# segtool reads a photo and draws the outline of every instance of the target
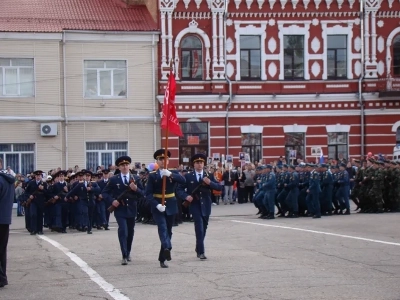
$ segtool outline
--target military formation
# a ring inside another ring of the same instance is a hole
[[[128,156],[120,156],[115,163],[118,169],[113,173],[106,169],[95,175],[90,170],[83,170],[73,173],[61,170],[56,172],[45,181],[42,179],[43,171],[39,169],[32,173],[32,178],[27,184],[25,191],[18,200],[24,206],[26,228],[32,235],[43,234],[43,228],[47,227],[54,232],[65,233],[69,230],[75,230],[92,234],[92,227],[101,230],[109,230],[110,213],[114,213],[118,226],[118,236],[122,257],[121,265],[127,265],[131,260],[131,254],[135,223],[140,221],[158,226],[158,232],[161,245],[158,260],[161,268],[168,268],[166,262],[171,260],[172,240],[172,229],[181,215],[193,215],[192,220],[195,224],[196,242],[196,256],[201,259],[206,260],[204,242],[212,203],[211,196],[212,190],[222,190],[221,186],[214,178],[212,174],[208,174],[204,169],[204,165],[207,159],[202,153],[193,156],[191,161],[197,171],[179,170],[164,168],[171,154],[163,149],[159,149],[153,154],[159,168],[153,172],[142,171],[137,174],[130,167],[132,159]]]
[[[322,216],[341,215],[350,215],[350,199],[357,205],[356,212],[365,213],[400,212],[400,163],[393,161],[370,159],[363,161],[355,160],[351,168],[355,170],[354,175],[349,175],[348,168],[345,163],[334,165],[322,164],[318,165],[301,163],[296,166],[284,164],[280,166],[273,167],[272,165],[260,166],[256,168],[256,182],[255,193],[253,201],[258,210],[261,219],[274,219],[275,216],[288,218],[311,217],[316,219]],[[275,206],[278,210],[275,215]]]

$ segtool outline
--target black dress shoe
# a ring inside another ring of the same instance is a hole
[[[197,256],[202,260],[208,259],[207,258],[204,254],[201,254]]]
[[[92,234],[92,231],[87,231],[87,234]]]
[[[320,218],[322,217],[318,215],[315,215],[312,217],[313,219]]]
[[[127,261],[130,262],[131,260],[131,256],[130,255],[127,257]]]
[[[123,258],[121,262],[121,265],[127,265],[128,263],[126,258]]]
[[[61,234],[62,233],[67,233],[66,230],[62,230]]]
[[[171,253],[170,249],[165,249],[164,252],[164,256],[167,261],[170,261],[171,259]]]
[[[36,232],[31,232],[30,235],[36,235]]]
[[[163,268],[168,268],[168,265],[164,262],[160,262],[160,267]]]
[[[43,235],[43,231],[39,231],[38,234],[39,235]]]

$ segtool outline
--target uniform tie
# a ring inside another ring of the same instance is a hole
[[[201,182],[202,176],[201,178],[202,174],[200,173],[198,173],[198,182]]]
[[[124,184],[127,185],[128,185],[127,177],[126,176],[122,176],[124,177]]]

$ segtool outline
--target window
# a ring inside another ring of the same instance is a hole
[[[393,76],[397,76],[396,77],[400,76],[400,35],[397,35],[394,40],[393,43]]]
[[[240,74],[242,80],[252,80],[261,78],[261,45],[260,36],[246,36],[242,35],[244,36],[240,36]]]
[[[126,81],[127,77],[127,72],[126,61],[122,60],[118,61],[85,60],[84,64],[85,92],[85,98],[113,97],[116,98],[126,98],[127,92],[127,85]]]
[[[262,158],[262,152],[261,141],[262,137],[261,133],[241,133],[241,138],[242,152],[248,153],[252,162],[258,161],[259,163]]]
[[[6,169],[9,165],[16,174],[20,172],[23,176],[29,174],[35,170],[35,144],[26,144],[20,143],[22,144],[0,144],[0,157],[3,161],[3,168]]]
[[[293,80],[296,79],[304,79],[304,36],[300,35],[288,35],[284,37],[284,78]]]
[[[128,155],[128,142],[86,142],[86,168],[96,172],[97,166],[104,165],[106,169],[110,165],[114,165],[116,159],[121,156]]]
[[[183,123],[180,123],[183,135],[183,136],[179,138],[179,164],[183,164],[185,166],[189,166],[191,157],[198,153],[202,153],[208,157],[208,122],[187,122]]]
[[[183,80],[202,80],[203,76],[202,77],[203,71],[203,66],[202,45],[200,39],[194,36],[188,36],[183,39],[181,46],[181,72]]]
[[[294,158],[293,155],[294,154],[293,150],[296,150],[295,154],[296,154],[295,158],[304,160],[305,154],[305,133],[285,133],[285,153],[286,161],[289,163],[297,163]]]
[[[0,58],[0,96],[6,97],[4,96],[30,97],[34,96],[34,59],[10,58]]]
[[[327,65],[328,79],[347,79],[347,35],[329,35],[327,45]]]
[[[328,133],[328,157],[337,160],[343,160],[343,159],[347,160],[348,156],[348,133],[338,132],[332,132]]]

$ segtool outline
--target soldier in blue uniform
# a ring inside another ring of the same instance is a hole
[[[321,191],[320,186],[320,179],[319,172],[315,169],[317,166],[313,164],[308,165],[311,169],[309,181],[309,186],[307,191],[308,193],[307,198],[307,202],[310,204],[308,205],[310,208],[310,212],[313,216],[313,218],[321,218],[321,210],[320,206],[319,195]]]
[[[334,182],[332,173],[326,168],[329,167],[325,164],[321,164],[321,172],[322,176],[321,185],[322,190],[321,195],[321,210],[323,215],[327,215],[331,217],[333,208],[332,203],[332,198],[333,184]]]
[[[30,202],[29,208],[30,216],[30,225],[31,235],[39,234],[43,234],[43,222],[45,202],[48,200],[49,196],[47,187],[47,183],[42,181],[42,177],[43,171],[37,170],[33,173],[35,176],[35,180],[30,181],[25,191],[28,200],[26,201]]]
[[[299,178],[298,174],[295,170],[295,167],[291,164],[288,169],[289,173],[289,178],[288,182],[284,184],[285,188],[288,190],[288,194],[286,198],[287,206],[289,208],[289,212],[287,216],[285,217],[292,218],[298,218],[299,206],[298,207],[299,185]]]
[[[288,166],[289,165],[285,164],[282,166],[283,170],[280,174],[280,178],[278,184],[279,184],[278,189],[280,191],[277,197],[277,200],[281,207],[281,212],[279,216],[280,217],[285,217],[286,212],[290,209],[289,208],[287,204],[286,199],[289,193],[289,187],[288,189],[287,185],[289,182],[290,177],[290,173],[288,171]]]
[[[169,150],[165,158],[165,149],[159,149],[153,155],[159,167],[159,169],[150,173],[148,178],[145,195],[150,204],[153,218],[158,227],[158,232],[161,243],[161,247],[158,259],[162,268],[168,268],[168,266],[164,260],[171,261],[171,252],[172,246],[171,242],[172,232],[172,228],[175,216],[178,212],[177,199],[175,196],[176,183],[183,184],[186,182],[184,177],[175,170],[171,171],[164,168],[164,163],[171,155]],[[163,177],[166,177],[165,196],[165,205],[161,205],[162,199]]]
[[[197,154],[190,158],[195,170],[186,174],[185,177],[186,183],[178,185],[177,194],[180,198],[190,203],[189,210],[193,217],[196,237],[196,249],[197,257],[203,260],[207,259],[205,255],[204,241],[208,225],[209,217],[211,213],[212,200],[211,197],[212,190],[222,190],[222,186],[218,184],[213,175],[204,171],[204,165],[207,160],[206,156],[202,154]]]
[[[274,173],[272,172],[273,166],[268,164],[265,168],[265,177],[264,182],[262,188],[264,191],[263,205],[266,207],[268,211],[267,215],[262,216],[263,219],[274,219],[275,217],[275,204],[276,182],[276,177]]]
[[[61,230],[62,233],[67,233],[66,229],[68,222],[68,204],[65,199],[66,194],[68,193],[68,189],[67,184],[65,181],[65,177],[67,172],[62,170],[58,172],[53,176],[59,180],[53,185],[52,192],[52,196],[55,201],[54,207],[55,219],[54,225],[57,230]]]
[[[346,164],[342,162],[339,166],[340,170],[340,174],[338,180],[339,187],[337,193],[336,197],[338,200],[340,204],[341,209],[339,214],[343,214],[343,208],[347,209],[346,210],[344,214],[346,215],[350,215],[350,205],[349,200],[350,186],[350,182],[349,175],[346,169]]]
[[[106,199],[103,199],[102,194],[100,193],[97,198],[96,204],[97,216],[97,229],[101,230],[102,226],[105,230],[109,230],[108,227],[109,216],[110,214],[108,210],[106,209],[112,204],[108,202],[106,204]],[[107,169],[103,169],[105,170],[102,170],[103,177],[99,180],[98,179],[97,183],[100,188],[101,192],[103,191],[108,182],[109,170]]]
[[[137,213],[137,203],[140,198],[144,196],[144,191],[139,177],[130,173],[131,158],[128,156],[121,156],[116,160],[115,164],[119,169],[120,173],[110,178],[102,193],[102,197],[115,208],[115,217],[118,224],[118,236],[122,257],[121,265],[127,265],[130,260],[131,262],[131,251],[134,234],[135,221]]]

